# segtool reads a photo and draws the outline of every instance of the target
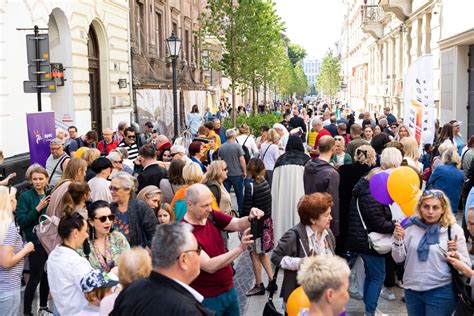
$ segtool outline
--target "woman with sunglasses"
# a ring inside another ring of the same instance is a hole
[[[455,308],[457,299],[453,289],[451,271],[446,258],[447,253],[457,251],[464,262],[471,267],[463,231],[452,214],[450,202],[446,195],[441,190],[428,190],[423,192],[416,206],[416,215],[410,218],[403,228],[397,222],[394,234],[395,241],[392,246],[392,256],[396,262],[404,262],[405,269],[403,280],[408,315],[432,315],[447,316],[452,314]]]
[[[135,246],[149,247],[157,224],[156,216],[152,210],[144,201],[136,199],[134,195],[138,181],[129,174],[125,172],[119,172],[111,182],[110,189],[113,201],[110,205],[111,210],[115,216],[113,227],[125,236],[132,247]]]
[[[352,162],[351,156],[347,153],[345,151],[345,140],[342,135],[341,137],[340,135],[334,137],[335,141],[335,151],[329,162],[332,165],[337,169],[339,166],[347,164],[351,164]]]
[[[229,215],[231,214],[232,210],[231,197],[229,193],[226,189],[223,183],[227,178],[228,169],[225,161],[221,160],[216,160],[209,165],[208,170],[204,177],[203,183],[206,184],[211,191],[214,197],[219,210]]]
[[[88,206],[88,216],[89,234],[90,254],[87,259],[94,269],[100,269],[104,271],[109,272],[113,267],[117,266],[119,256],[124,252],[130,249],[129,243],[128,242],[124,235],[112,228],[115,217],[110,208],[108,202],[99,199]],[[86,257],[81,248],[79,252],[82,256]]]

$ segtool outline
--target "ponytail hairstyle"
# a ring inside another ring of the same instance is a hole
[[[90,189],[87,182],[81,181],[75,181],[70,183],[67,192],[63,196],[60,204],[60,208],[62,212],[62,215],[67,214],[71,214],[75,209],[77,205],[81,204],[82,200],[86,198],[86,196],[90,193]]]

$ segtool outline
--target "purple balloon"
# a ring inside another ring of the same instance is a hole
[[[393,203],[393,199],[390,196],[387,188],[387,184],[389,173],[385,172],[379,172],[371,177],[369,184],[370,191],[375,200],[380,203],[386,205]]]

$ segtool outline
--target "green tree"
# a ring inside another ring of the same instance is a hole
[[[305,49],[301,46],[297,44],[289,42],[288,47],[288,55],[290,60],[293,65],[294,66],[295,66],[308,55]]]
[[[323,58],[321,66],[321,71],[317,79],[317,83],[316,83],[318,91],[332,99],[338,91],[340,89],[340,85],[342,78],[340,70],[340,64],[338,58],[334,56],[332,50],[329,50],[325,57]]]

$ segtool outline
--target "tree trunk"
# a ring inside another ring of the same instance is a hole
[[[256,84],[254,79],[252,82],[252,100],[253,116],[257,116],[256,115],[258,112],[258,106],[256,96]]]
[[[265,107],[267,103],[267,83],[268,82],[264,81],[264,100],[263,100]]]
[[[235,103],[236,101],[236,96],[235,89],[234,80],[232,80],[232,115],[233,127],[235,128],[237,124],[236,123],[236,122],[237,115],[236,110],[237,112]]]

